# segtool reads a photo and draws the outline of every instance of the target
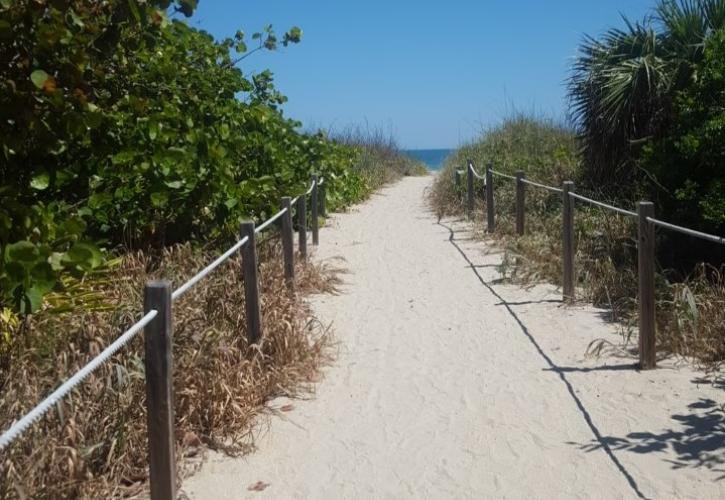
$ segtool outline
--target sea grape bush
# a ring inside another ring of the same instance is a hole
[[[249,51],[243,31],[219,41],[179,19],[193,14],[197,1],[125,0],[0,0],[0,306],[26,314],[41,308],[43,295],[61,286],[60,277],[66,273],[83,275],[103,265],[104,248],[161,246],[189,240],[222,240],[235,232],[240,218],[266,216],[276,209],[281,195],[302,193],[313,171],[325,175],[332,204],[346,204],[365,192],[364,181],[350,169],[357,155],[355,149],[329,141],[321,134],[301,134],[299,123],[284,116],[279,106],[287,99],[275,88],[270,71],[246,76],[236,64],[252,52],[300,42],[302,31],[295,26],[279,39],[270,25],[250,37],[254,48]]]

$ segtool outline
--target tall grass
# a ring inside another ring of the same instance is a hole
[[[338,142],[353,147],[358,153],[358,157],[353,167],[353,171],[361,175],[367,182],[369,189],[373,191],[404,176],[426,175],[429,171],[422,163],[404,154],[397,142],[394,135],[379,127],[355,125],[331,133],[331,137]]]
[[[565,125],[540,117],[518,114],[483,132],[480,139],[459,149],[449,160],[435,182],[431,195],[431,203],[439,216],[464,214],[464,185],[457,191],[453,182],[455,169],[464,169],[468,158],[473,161],[478,171],[483,173],[487,161],[493,161],[495,170],[511,175],[522,169],[528,179],[558,187],[566,180],[580,181],[582,172],[575,133]],[[608,309],[612,319],[623,324],[622,333],[625,343],[633,343],[637,322],[637,229],[634,220],[577,202],[575,217],[577,292],[579,298]],[[725,305],[725,281],[721,272],[701,265],[697,271],[683,279],[673,272],[663,269],[657,274],[657,300],[658,346],[662,352],[680,354],[712,367],[725,360],[725,323],[722,310]],[[496,231],[489,237],[506,250],[502,270],[510,281],[524,283],[547,281],[561,286],[562,267],[561,250],[561,196],[538,188],[526,186],[526,234],[520,237],[515,234],[515,186],[512,180],[494,177],[494,192],[497,222]],[[474,184],[477,195],[476,214],[482,214],[483,184],[477,180]],[[577,189],[581,193],[606,202],[601,192]]]
[[[234,258],[174,304],[174,376],[176,444],[179,460],[179,476],[189,469],[183,464],[200,452],[201,444],[236,455],[251,450],[266,400],[281,395],[295,395],[311,391],[321,366],[331,358],[331,337],[323,324],[316,320],[304,302],[286,289],[277,248],[262,249],[261,280],[264,339],[258,346],[248,346],[240,260]],[[147,442],[142,338],[136,338],[2,454],[0,469],[0,498],[105,498],[125,496],[145,491],[147,476]],[[179,285],[211,260],[213,254],[183,246],[166,249],[159,258],[140,253],[125,255],[118,266],[92,286],[95,293],[101,294],[110,307],[94,312],[81,308],[69,314],[40,313],[29,318],[12,333],[20,340],[2,355],[0,425],[4,429],[94,356],[137,318],[142,307],[141,291],[148,280],[162,276]],[[297,266],[298,293],[334,291],[335,277],[331,271],[311,263]]]

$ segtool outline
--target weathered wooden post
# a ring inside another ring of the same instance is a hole
[[[290,289],[294,290],[294,250],[293,235],[292,216],[291,197],[283,197],[281,200],[281,208],[286,212],[281,216],[282,234],[283,260],[284,264],[284,274],[287,285]]]
[[[655,299],[655,231],[654,224],[647,220],[647,218],[654,218],[654,203],[643,201],[638,203],[638,255],[639,301],[639,358],[641,370],[655,369],[656,365]]]
[[[319,194],[318,194],[320,205],[320,211],[319,209],[320,214],[323,218],[327,217],[326,206],[326,187],[327,183],[325,178],[322,178],[319,188]]]
[[[521,236],[525,234],[525,184],[523,181],[525,175],[523,171],[520,170],[516,172],[516,230],[518,235]]]
[[[297,205],[298,215],[298,229],[299,241],[298,245],[300,254],[303,260],[307,260],[307,223],[306,200],[306,195],[302,194],[298,199]]]
[[[562,217],[562,243],[563,265],[563,297],[565,301],[573,301],[575,297],[574,260],[575,251],[574,240],[574,199],[568,194],[574,191],[574,183],[571,181],[564,181],[562,189],[563,212]]]
[[[469,219],[472,218],[474,209],[474,197],[473,164],[471,160],[468,160],[467,165],[467,215]]]
[[[495,213],[494,196],[493,173],[493,163],[489,161],[486,168],[486,196],[487,218],[487,231],[490,233],[495,231]]]
[[[312,177],[312,181],[313,185],[311,195],[311,211],[312,233],[312,237],[313,245],[319,245],[319,229],[318,210],[319,206],[318,197],[318,175],[314,174]]]
[[[146,285],[144,296],[144,310],[146,314],[155,309],[158,315],[145,327],[144,335],[145,349],[145,367],[148,441],[149,447],[150,495],[152,500],[176,500],[176,475],[174,429],[173,370],[172,341],[172,310],[171,287],[169,281],[152,281]]]
[[[251,221],[245,221],[241,223],[240,235],[242,239],[247,237],[248,241],[240,250],[242,257],[242,266],[245,294],[245,307],[247,322],[247,331],[248,343],[253,344],[262,339],[262,332],[261,313],[259,295],[258,262],[256,248],[255,222]]]

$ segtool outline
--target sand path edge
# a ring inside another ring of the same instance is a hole
[[[583,306],[563,307],[557,288],[543,284],[527,289],[497,283],[502,253],[471,237],[471,224],[458,220],[438,220],[427,208],[425,194],[433,178],[407,178],[373,196],[372,200],[345,214],[334,214],[322,231],[315,258],[324,261],[342,257],[347,271],[341,295],[312,297],[314,313],[333,327],[341,351],[311,400],[293,401],[294,410],[272,420],[270,430],[257,441],[258,451],[237,460],[213,453],[199,472],[185,481],[181,490],[191,499],[384,499],[417,498],[444,499],[523,498],[725,498],[725,421],[722,410],[725,390],[688,366],[669,359],[657,371],[639,372],[632,368],[636,358],[623,354],[594,358],[584,356],[589,343],[600,338],[618,342],[618,326],[605,322],[603,311]],[[273,401],[270,406],[278,408],[289,401]],[[261,492],[248,489],[259,483]]]

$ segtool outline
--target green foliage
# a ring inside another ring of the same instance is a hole
[[[284,117],[279,106],[287,100],[274,86],[271,71],[246,76],[236,65],[252,52],[300,42],[302,31],[294,27],[279,39],[270,25],[250,37],[258,46],[249,52],[243,31],[217,42],[209,34],[167,17],[169,10],[191,17],[197,0],[109,0],[64,0],[52,1],[22,0],[0,3],[0,88],[0,286],[0,304],[26,314],[40,308],[44,294],[63,287],[62,276],[84,274],[103,264],[103,254],[98,248],[161,246],[189,240],[222,240],[234,234],[240,218],[266,216],[278,208],[280,194],[301,194],[314,170],[328,178],[327,191],[339,206],[360,195],[362,179],[350,169],[356,156],[355,149],[330,142],[321,134],[300,134],[299,123]]]
[[[459,168],[465,168],[468,160],[472,160],[479,172],[483,172],[488,161],[493,162],[495,169],[512,175],[520,169],[528,176],[540,182],[552,183],[557,186],[566,180],[572,180],[578,177],[579,158],[576,139],[572,130],[565,125],[549,119],[518,113],[482,133],[480,139],[460,148],[448,159],[447,166],[452,164]]]
[[[569,84],[569,94],[572,107],[571,111],[577,123],[582,140],[587,177],[591,184],[604,185],[614,191],[643,176],[635,167],[643,143],[651,138],[659,138],[673,121],[673,101],[677,93],[689,87],[697,76],[695,68],[703,58],[703,46],[713,32],[725,27],[725,0],[659,0],[653,14],[640,22],[631,22],[625,18],[625,29],[611,29],[599,38],[587,37],[581,45]]]
[[[725,110],[722,105],[725,94],[725,28],[709,37],[705,46],[703,61],[694,68],[695,76],[691,85],[676,94],[673,106],[673,119],[670,126],[657,138],[645,146],[641,161],[642,168],[650,172],[656,181],[650,191],[658,196],[658,204],[676,222],[704,229],[722,229],[725,225],[725,152],[722,147],[725,142]]]

